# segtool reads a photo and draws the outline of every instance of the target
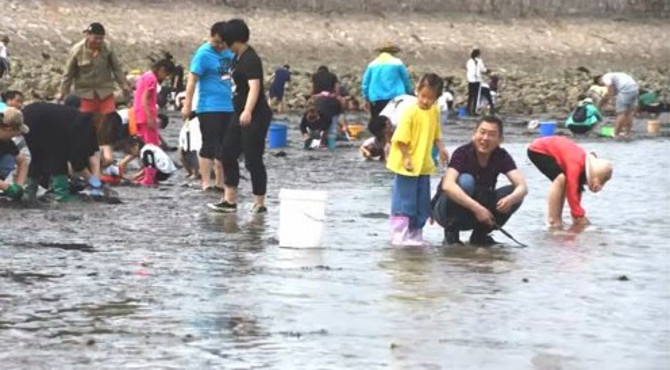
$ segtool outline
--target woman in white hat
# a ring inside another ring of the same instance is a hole
[[[573,219],[573,226],[588,226],[590,222],[585,215],[585,211],[581,206],[581,198],[584,185],[592,192],[599,192],[611,178],[613,173],[612,164],[608,161],[597,157],[595,153],[588,153],[572,141],[564,137],[556,136],[551,136],[538,139],[532,142],[528,149],[528,157],[539,170],[552,181],[548,197],[548,225],[553,228],[559,228],[563,227],[562,216],[563,207],[566,199],[569,205]]]

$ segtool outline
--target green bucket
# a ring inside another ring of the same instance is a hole
[[[608,137],[614,137],[615,129],[614,127],[608,126],[605,126],[601,127],[601,136]]]

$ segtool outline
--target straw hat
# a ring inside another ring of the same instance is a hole
[[[395,54],[401,52],[402,49],[390,41],[385,41],[383,45],[382,46],[375,49],[375,51],[381,53],[385,52],[391,54]]]
[[[587,154],[586,161],[586,178],[588,183],[593,176],[594,176],[602,180],[603,183],[607,181],[611,178],[613,170],[612,163],[609,161],[604,159],[598,158],[596,152],[591,152]]]

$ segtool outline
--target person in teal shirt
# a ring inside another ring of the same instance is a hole
[[[566,127],[574,134],[585,134],[592,130],[596,125],[603,121],[602,115],[591,99],[586,97],[585,95],[580,95],[579,99],[580,101],[577,107],[568,118],[566,122]]]

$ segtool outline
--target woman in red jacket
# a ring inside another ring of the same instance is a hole
[[[567,197],[573,220],[573,226],[587,226],[590,222],[585,216],[585,212],[581,205],[581,194],[586,184],[591,192],[599,192],[612,176],[612,165],[609,161],[599,158],[592,152],[587,154],[583,149],[567,138],[556,136],[552,136],[533,140],[528,149],[528,156],[532,163],[546,176],[552,181],[548,197],[548,225],[553,228],[559,228],[563,226],[562,221],[563,206]]]

